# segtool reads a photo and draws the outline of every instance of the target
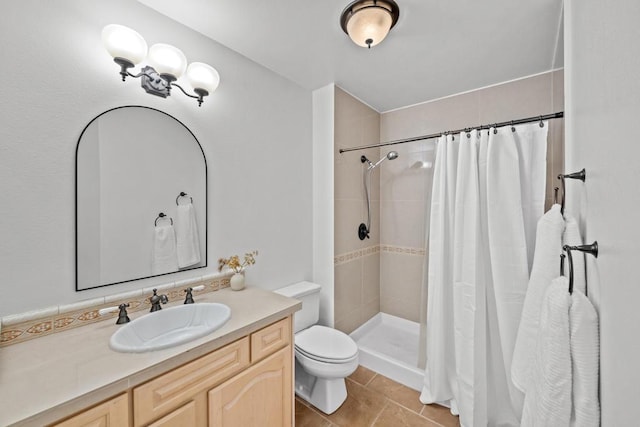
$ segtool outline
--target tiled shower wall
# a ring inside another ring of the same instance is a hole
[[[381,155],[392,149],[399,152],[399,158],[384,165],[380,171],[380,231],[381,235],[380,276],[381,311],[414,321],[419,321],[425,296],[422,291],[423,273],[426,245],[426,218],[428,211],[433,170],[428,168],[435,155],[433,140],[381,148]],[[450,130],[563,111],[564,105],[563,70],[551,72],[381,114],[380,119],[380,141],[387,141]],[[563,120],[551,120],[550,124],[547,152],[547,209],[553,201],[553,187],[559,185],[556,176],[563,171],[564,155],[564,131]],[[386,246],[394,250],[385,250]]]
[[[564,110],[563,70],[559,70],[535,76],[380,114],[341,89],[335,87],[335,128],[334,132],[335,160],[335,245],[334,249],[335,303],[334,319],[336,328],[349,333],[380,311],[415,321],[425,316],[425,294],[422,290],[428,238],[427,229],[435,148],[434,140],[424,141],[339,154],[339,149],[411,137],[443,131],[540,115]],[[553,187],[558,185],[556,176],[563,171],[564,155],[564,128],[562,120],[551,120],[547,153],[547,209],[553,201]],[[371,238],[360,241],[357,235],[357,226],[366,220],[366,206],[363,183],[364,166],[359,157],[365,154],[373,163],[393,149],[399,153],[398,159],[384,162],[371,175]]]
[[[363,154],[373,162],[379,159],[380,149],[362,150],[340,154],[338,149],[378,143],[380,139],[380,114],[339,88],[335,86],[334,162],[335,232],[334,261],[334,324],[337,329],[349,333],[380,311],[380,253],[379,249],[380,237],[379,193],[380,169],[376,168],[371,177],[371,217],[370,238],[361,241],[357,233],[359,224],[366,221],[366,205],[363,180],[364,164],[359,160]]]

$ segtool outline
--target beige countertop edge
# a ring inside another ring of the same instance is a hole
[[[232,317],[227,324],[220,329],[207,336],[173,348],[155,352],[134,354],[118,353],[108,349],[114,358],[131,356],[134,367],[132,371],[124,372],[112,381],[76,395],[65,396],[65,400],[50,407],[35,408],[28,414],[22,413],[13,405],[3,408],[0,412],[0,426],[41,426],[54,422],[113,397],[164,373],[191,361],[247,335],[252,332],[298,311],[303,303],[299,301],[257,288],[248,288],[244,291],[236,292],[226,289],[208,294],[196,302],[220,302],[228,304],[232,310]],[[78,330],[83,330],[87,333],[94,333],[107,342],[109,337],[117,328],[112,319],[104,321],[70,331],[68,336],[76,335]],[[247,303],[247,298],[258,299],[273,306],[272,309],[261,307],[264,313],[257,313],[249,307],[243,309],[239,304]],[[33,347],[40,341],[44,342],[47,337],[38,339],[8,347],[3,352],[14,347],[29,345]],[[55,367],[43,365],[29,373],[38,376]],[[161,355],[148,363],[144,359],[144,355],[155,354]],[[66,332],[62,332],[54,336],[64,341]],[[137,317],[146,313],[135,313],[130,317]],[[103,346],[95,351],[105,351]],[[37,396],[29,396],[30,399],[37,399]],[[0,352],[0,363],[3,356]],[[6,368],[0,364],[0,369]],[[3,388],[7,385],[0,383]]]

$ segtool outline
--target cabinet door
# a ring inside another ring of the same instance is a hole
[[[292,371],[292,355],[291,346],[287,346],[209,392],[209,426],[234,427],[240,426],[247,427],[290,427],[292,423],[292,406],[293,394]]]
[[[62,422],[54,425],[56,427],[120,427],[129,425],[129,409],[127,393],[126,393],[119,396],[80,413]]]

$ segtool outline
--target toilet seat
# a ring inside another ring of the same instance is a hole
[[[295,350],[301,354],[309,358],[320,362],[331,363],[347,363],[357,358],[358,354],[358,349],[356,343],[347,334],[329,327],[315,325],[295,334]]]

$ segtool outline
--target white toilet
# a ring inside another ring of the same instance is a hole
[[[302,301],[302,309],[294,314],[295,350],[295,390],[296,394],[326,414],[330,414],[336,411],[345,400],[347,396],[345,378],[356,370],[358,363],[358,349],[356,344],[349,336],[342,332],[325,326],[315,325],[319,318],[319,294],[321,287],[316,284],[308,282],[301,282],[276,290],[276,293]]]

